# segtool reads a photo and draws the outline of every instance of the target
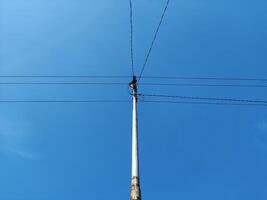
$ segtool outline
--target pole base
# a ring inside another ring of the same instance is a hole
[[[132,176],[132,180],[131,193],[130,200],[141,200],[141,194],[139,182],[139,177],[134,176],[133,178]]]

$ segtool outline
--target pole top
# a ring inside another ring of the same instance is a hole
[[[132,94],[135,95],[137,94],[137,80],[136,76],[133,76],[133,78],[131,82],[130,81],[129,85],[132,91]]]
[[[129,84],[129,85],[132,89],[136,89],[137,87],[137,80],[136,75],[135,77],[134,75],[132,80]]]

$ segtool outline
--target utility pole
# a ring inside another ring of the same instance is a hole
[[[133,80],[131,81],[129,85],[132,91],[133,106],[132,121],[132,170],[131,185],[131,189],[130,200],[141,200],[140,182],[139,173],[139,168],[138,142],[138,134],[137,115],[137,80],[135,76],[133,76]]]

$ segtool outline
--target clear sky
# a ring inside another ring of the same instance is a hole
[[[112,200],[129,199],[131,154],[131,103],[0,103],[0,200]],[[267,200],[267,107],[139,103],[140,164],[141,184],[144,200],[172,199],[191,200]],[[0,75],[131,75],[129,43],[129,2],[125,0],[77,0],[0,0]],[[267,78],[267,2],[263,0],[172,0],[153,51],[144,74],[148,76],[185,76]],[[127,86],[45,85],[0,85],[0,100],[61,100],[130,99]],[[166,0],[134,0],[134,30],[135,70],[139,73]],[[140,92],[180,95],[254,99],[267,100],[266,88],[221,88],[140,86]],[[80,79],[21,79],[1,78],[1,82],[30,81],[84,81]],[[188,84],[193,81],[181,81]],[[211,83],[210,81],[195,83]]]

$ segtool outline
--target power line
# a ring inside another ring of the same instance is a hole
[[[195,83],[197,84],[185,83],[141,83],[138,85],[151,86],[169,86],[188,87],[232,87],[251,88],[267,88],[267,85],[252,85],[232,84],[201,84]],[[122,85],[127,86],[128,84],[129,83],[117,82],[0,82],[0,85],[108,85]]]
[[[129,103],[132,101],[128,100],[0,100],[0,103]],[[253,106],[266,107],[267,105],[267,104],[251,103],[224,103],[204,102],[200,102],[180,101],[170,101],[148,100],[150,101],[144,100],[146,101],[140,101],[140,103],[151,103],[170,104],[183,104],[202,105],[215,105],[234,106]]]
[[[160,28],[166,12],[169,4],[170,2],[170,0],[167,0],[164,10],[161,16],[161,18],[155,33],[149,49],[145,59],[145,61],[142,68],[138,81],[139,82],[141,78],[143,73],[148,61],[150,55],[155,42]]]
[[[255,106],[266,107],[267,105],[267,104],[251,103],[222,103],[206,102],[198,102],[182,101],[159,101],[155,100],[149,101],[144,100],[146,101],[140,101],[141,103],[145,102],[143,103],[154,103],[171,104],[185,104],[202,105],[217,105],[234,106]]]
[[[142,83],[138,85],[146,85],[163,86],[177,86],[184,87],[182,86],[197,87],[233,87],[250,88],[266,88],[267,86],[267,85],[249,85],[233,84],[201,84],[195,83],[197,84],[185,83]]]
[[[87,75],[0,75],[0,78],[90,78],[94,79],[99,78],[109,79],[118,78],[130,78],[133,76],[119,75]]]
[[[0,78],[87,78],[98,79],[96,78],[103,79],[113,79],[117,78],[119,79],[132,78],[132,76],[122,75],[0,75]],[[267,81],[267,78],[250,78],[230,77],[200,77],[180,76],[142,76],[143,79],[154,79],[181,80],[204,80],[233,81]],[[140,78],[140,75],[139,77],[136,78]]]
[[[130,0],[130,42],[131,48],[130,46],[131,50],[130,48],[131,54],[131,60],[132,72],[132,76],[134,76],[134,58],[133,43],[133,13],[132,0]]]
[[[251,103],[257,103],[266,104],[267,106],[267,101],[263,100],[258,100],[240,99],[226,98],[208,97],[184,96],[177,96],[169,95],[151,94],[137,94],[140,96],[156,97],[165,98],[169,98],[184,99],[199,100],[203,100],[220,101],[238,102]]]
[[[0,82],[0,85],[124,85],[124,86],[128,85],[127,83],[123,83],[109,82],[104,83],[100,82],[102,83],[85,82],[81,83],[77,82],[7,82],[3,83],[5,82]]]
[[[0,103],[127,103],[132,101],[126,100],[0,100]]]
[[[267,81],[267,79],[263,78],[242,78],[234,77],[230,78],[224,77],[193,77],[187,76],[189,77],[183,76],[144,76],[141,78],[154,79],[162,79],[179,80],[207,80],[230,81]]]

